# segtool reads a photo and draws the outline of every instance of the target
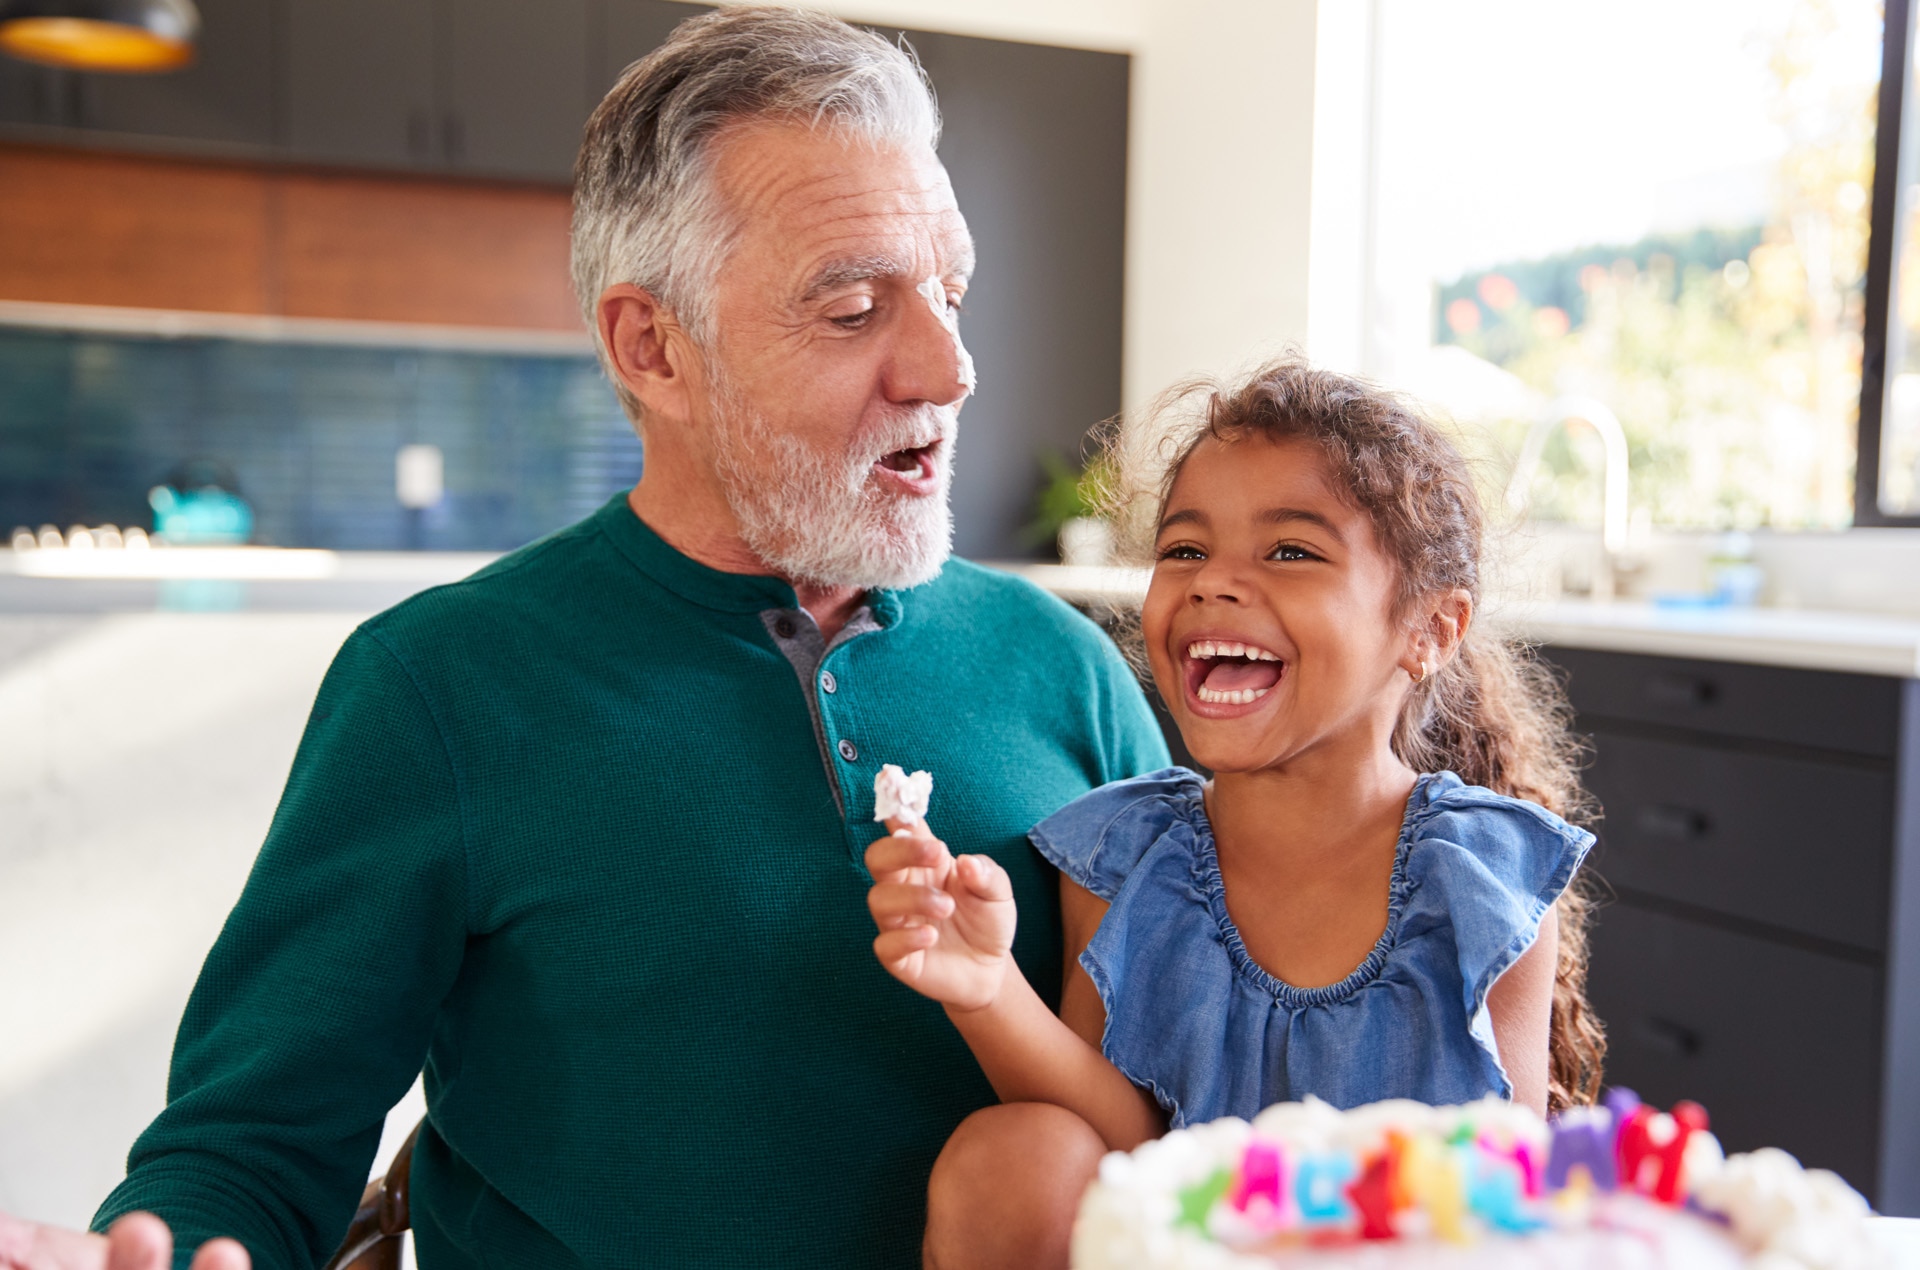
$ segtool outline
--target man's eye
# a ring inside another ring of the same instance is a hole
[[[876,311],[874,306],[870,305],[863,309],[850,313],[829,316],[829,321],[844,329],[857,329],[869,323]]]
[[[1157,556],[1159,560],[1169,560],[1174,559],[1196,561],[1207,559],[1205,553],[1201,548],[1191,544],[1180,543],[1162,549]]]
[[[1290,544],[1280,544],[1270,554],[1269,559],[1280,561],[1304,561],[1321,559],[1317,555],[1301,547]]]

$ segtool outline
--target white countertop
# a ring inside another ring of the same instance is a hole
[[[1668,608],[1640,602],[1597,603],[1560,600],[1552,603],[1513,603],[1493,614],[1493,620],[1532,641],[1550,645],[1914,678],[1920,678],[1920,617],[1769,608]]]
[[[1596,603],[1565,600],[1552,602],[1505,601],[1489,606],[1487,621],[1524,639],[1550,645],[1913,678],[1920,678],[1920,617],[1798,609],[1674,608],[1639,602]],[[1075,603],[1132,607],[1146,590],[1147,570],[1010,563],[996,565]]]

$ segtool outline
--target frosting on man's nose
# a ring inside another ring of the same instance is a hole
[[[958,330],[957,311],[949,302],[944,282],[938,276],[930,276],[916,287],[952,337],[957,360],[957,375],[962,386],[970,393],[975,389],[976,381],[973,359],[965,347]]]

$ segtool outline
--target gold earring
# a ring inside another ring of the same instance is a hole
[[[1414,683],[1418,684],[1424,681],[1430,674],[1429,665],[1428,661],[1424,659],[1418,663],[1418,674],[1414,676]]]

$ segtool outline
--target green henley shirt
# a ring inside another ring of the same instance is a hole
[[[956,560],[923,587],[870,595],[871,620],[809,668],[774,638],[806,618],[785,583],[707,569],[667,546],[617,498],[591,518],[367,621],[343,646],[322,685],[266,843],[188,1003],[173,1055],[167,1108],[139,1139],[95,1229],[136,1208],[155,1211],[176,1230],[180,1263],[207,1237],[236,1236],[263,1270],[317,1266],[344,1235],[390,1108],[423,1068],[430,1117],[417,1145],[410,1195],[423,1270],[558,1267],[917,1267],[927,1173],[946,1136],[994,1093],[939,1007],[889,978],[873,956],[862,853],[874,837],[872,779],[884,761],[935,774],[931,824],[957,851],[989,853],[1011,871],[1021,918],[1015,956],[1043,994],[1058,992],[1061,950],[1055,876],[1024,838],[1032,824],[1094,786],[1165,765],[1164,742],[1130,671],[1098,628],[1028,583]]]

